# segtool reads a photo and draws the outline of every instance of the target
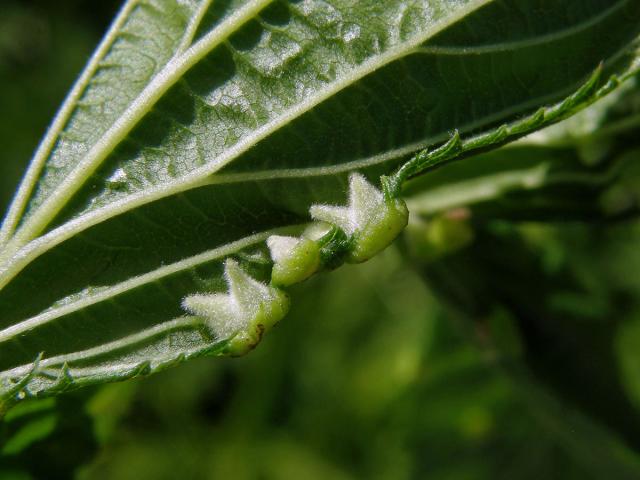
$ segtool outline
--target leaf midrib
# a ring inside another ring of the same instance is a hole
[[[76,302],[61,307],[48,310],[34,317],[23,321],[0,332],[0,342],[8,340],[18,335],[50,322],[61,316],[78,311],[86,307],[114,297],[142,285],[157,281],[166,276],[230,254],[248,246],[263,241],[270,235],[286,233],[301,229],[303,226],[290,226],[272,230],[237,241],[158,269],[107,288],[99,293],[87,296]],[[506,173],[494,176],[500,185],[507,184],[511,185],[516,183],[528,188],[536,186],[547,173],[547,165],[542,171],[538,165],[537,167],[516,173]],[[605,86],[593,94],[592,98],[586,102],[585,106],[602,97],[609,88]],[[473,197],[479,193],[483,196],[481,192],[476,192],[478,179],[463,184],[475,185]],[[595,86],[597,76],[592,76],[587,85]],[[633,69],[623,75],[622,80],[632,75]],[[556,106],[548,107],[552,110],[560,107]],[[566,99],[559,104],[566,104]],[[615,57],[609,60],[614,61]],[[583,86],[581,90],[587,87]]]
[[[23,248],[6,264],[0,268],[0,289],[33,260],[78,233],[127,211],[151,202],[198,187],[255,180],[269,179],[292,178],[302,178],[312,175],[330,175],[350,171],[341,167],[361,168],[373,166],[397,158],[395,154],[401,156],[411,154],[423,149],[428,145],[446,140],[446,134],[435,137],[430,137],[419,142],[382,154],[336,166],[300,169],[266,170],[249,173],[225,174],[207,176],[203,179],[197,178],[191,183],[184,183],[168,194],[162,190],[158,192],[151,190],[138,194],[134,194],[99,209],[94,210],[67,222],[44,235],[30,242]],[[482,119],[482,124],[489,123],[537,105],[544,104],[566,93],[573,91],[574,87],[567,87],[566,89],[546,96],[537,97],[513,106]],[[620,57],[629,51],[626,46],[604,64],[615,63]],[[480,121],[459,126],[460,130],[472,130],[480,125]],[[155,193],[155,197],[150,196]]]
[[[157,73],[151,81],[105,133],[91,148],[65,179],[48,197],[25,222],[6,245],[0,259],[4,261],[37,235],[48,225],[67,202],[86,182],[108,156],[126,137],[139,122],[174,84],[191,68],[245,23],[255,17],[257,13],[269,4],[273,0],[253,0],[240,9],[183,53],[173,57],[161,71]]]
[[[347,77],[329,84],[316,95],[290,109],[279,117],[261,127],[250,136],[237,143],[216,161],[197,169],[178,180],[110,204],[109,208],[97,215],[96,223],[139,206],[183,191],[197,186],[201,179],[211,175],[278,129],[354,82],[380,68],[411,53],[429,38],[455,23],[469,14],[494,0],[473,0],[452,15],[437,22],[423,35],[417,35],[411,40],[397,45],[378,56],[370,58],[361,64]],[[66,202],[84,183],[108,155],[144,115],[147,111],[137,110],[126,115],[126,121],[119,121],[109,131],[115,130],[111,137],[96,144],[69,177],[25,223],[6,246],[0,258],[4,264],[0,271],[0,288],[4,287],[22,268],[37,256],[19,254],[19,250],[28,243],[37,245],[39,239],[32,240],[53,218]],[[149,109],[184,73],[224,40],[218,32],[226,32],[230,35],[241,24],[239,20],[247,21],[268,4],[271,0],[254,1],[231,17],[235,22],[228,20],[187,50],[181,59],[179,65],[167,73],[167,67],[160,72],[140,96],[145,101],[140,103]],[[44,248],[30,248],[32,252],[44,253],[51,244],[48,240]],[[148,89],[157,85],[163,90],[151,91],[152,95],[145,95]],[[120,139],[114,143],[116,136]],[[170,80],[174,83],[163,83]]]

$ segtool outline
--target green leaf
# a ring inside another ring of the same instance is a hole
[[[479,148],[490,148],[561,118],[613,88],[617,81],[600,82],[634,68],[635,50],[630,47],[640,31],[640,7],[635,0],[572,0],[553,6],[542,0],[388,0],[223,1],[131,0],[126,3],[59,112],[32,161],[2,227],[0,262],[0,386],[5,406],[21,398],[58,393],[77,386],[146,374],[198,355],[240,353],[254,346],[266,328],[283,314],[280,292],[262,296],[251,306],[230,307],[228,265],[238,265],[241,277],[270,289],[272,262],[265,240],[273,236],[302,236],[317,243],[324,266],[368,258],[352,252],[380,250],[384,229],[375,223],[346,232],[336,227],[317,234],[307,230],[311,205],[334,205],[333,212],[345,212],[350,174],[359,170],[390,204],[405,178],[424,171],[423,155],[382,186],[379,177],[390,173],[417,153],[458,133],[443,159]],[[244,311],[241,331],[216,330],[210,312]],[[205,297],[212,307],[204,314],[182,299]],[[562,103],[517,123],[520,117],[566,97]],[[394,229],[403,227],[402,215],[394,217]]]
[[[432,229],[417,221],[434,219],[436,230],[444,221],[461,228],[472,216],[474,223],[495,219],[546,221],[551,220],[611,220],[630,217],[638,212],[638,170],[636,161],[639,145],[634,130],[638,114],[638,73],[611,95],[600,99],[587,109],[558,124],[541,130],[503,148],[457,162],[410,181],[404,187],[403,192],[415,221],[409,230],[425,232]],[[421,158],[436,159],[435,166],[451,160],[451,156],[438,158],[439,149],[419,153],[413,161]],[[461,142],[461,148],[453,154],[459,156],[464,153],[465,142]],[[503,129],[508,132],[514,125],[505,125]]]

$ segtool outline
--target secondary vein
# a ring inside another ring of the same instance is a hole
[[[86,155],[63,181],[28,219],[7,244],[1,258],[4,262],[21,247],[41,232],[74,194],[96,170],[109,154],[128,134],[168,90],[172,86],[193,66],[212,50],[226,39],[243,24],[252,18],[273,0],[254,0],[239,10],[181,55],[173,59],[159,72],[98,142],[88,151]]]
[[[142,97],[148,89],[148,97],[140,98],[126,113],[127,117],[116,123],[108,135],[89,152],[87,157],[72,173],[66,182],[58,188],[21,229],[7,246],[0,259],[3,263],[0,273],[0,288],[7,284],[33,257],[29,252],[38,251],[38,255],[49,248],[42,241],[44,237],[32,240],[47,224],[114,148],[170,87],[192,66],[212,49],[212,35],[216,42],[214,46],[223,41],[216,29],[193,46],[181,57],[180,62],[168,71],[162,71],[143,92]],[[340,80],[329,84],[315,95],[298,104],[259,128],[251,135],[238,142],[213,162],[193,171],[180,179],[148,190],[138,195],[134,194],[121,201],[113,202],[110,207],[90,218],[97,220],[104,220],[136,207],[198,186],[203,179],[210,176],[274,132],[358,80],[390,63],[413,53],[417,47],[431,37],[493,0],[473,0],[453,14],[437,22],[423,34],[415,37],[365,61]],[[238,12],[237,16],[245,22],[272,0],[261,0],[260,5],[254,2],[251,14]],[[58,229],[62,234],[78,222],[71,221]],[[224,31],[229,34],[239,26],[239,19],[233,27],[227,26]],[[19,251],[27,242],[31,248]],[[51,246],[49,238],[46,243]]]

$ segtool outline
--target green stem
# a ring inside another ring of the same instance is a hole
[[[459,132],[455,131],[447,142],[433,150],[425,149],[419,152],[411,159],[401,167],[390,177],[383,179],[383,185],[392,197],[398,197],[405,181],[450,162],[486,150],[495,148],[523,137],[539,129],[559,122],[587,107],[617,88],[624,81],[640,71],[640,65],[631,66],[622,76],[611,76],[608,81],[599,87],[603,67],[601,63],[582,86],[572,94],[561,101],[549,107],[542,107],[529,116],[470,137],[466,139],[461,138]]]

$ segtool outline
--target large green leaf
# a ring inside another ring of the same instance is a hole
[[[74,386],[149,373],[196,355],[228,352],[234,332],[212,332],[205,317],[188,315],[181,302],[188,295],[226,290],[223,266],[228,256],[226,279],[251,277],[267,282],[273,266],[264,242],[273,233],[297,233],[310,222],[309,207],[314,204],[344,204],[348,174],[358,170],[375,183],[418,151],[446,140],[455,129],[463,138],[528,113],[575,91],[603,61],[604,77],[627,70],[635,57],[629,47],[640,31],[640,5],[634,0],[571,0],[555,4],[542,0],[321,1],[211,0],[131,0],[126,3],[42,142],[2,226],[0,265],[0,376],[5,403],[29,396],[55,393]],[[591,97],[600,77],[592,77],[586,89],[551,111],[547,120],[554,122]],[[510,130],[515,136],[544,124],[544,111]],[[243,295],[261,295],[275,301],[265,286],[249,280]],[[260,317],[279,317],[285,304],[278,304],[277,314],[256,303]],[[502,128],[495,135],[475,137],[500,143]],[[421,161],[412,164],[411,176],[421,171]],[[349,240],[330,244],[350,248]],[[218,295],[212,303],[230,300]]]

